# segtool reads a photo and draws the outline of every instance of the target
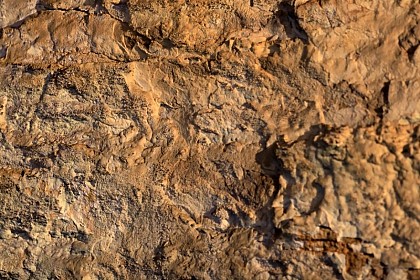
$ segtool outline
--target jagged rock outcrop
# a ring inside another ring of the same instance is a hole
[[[3,0],[0,7],[0,279],[372,279],[420,279],[419,201],[420,175],[420,47],[420,5],[417,0],[291,1],[211,1],[139,1],[133,0],[15,1]]]

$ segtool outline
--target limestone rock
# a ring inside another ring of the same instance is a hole
[[[2,0],[0,7],[0,279],[398,279],[418,279],[420,275],[420,203],[420,48],[420,5],[417,0],[347,1],[326,0],[320,1],[262,0],[138,1],[133,0],[14,1]]]

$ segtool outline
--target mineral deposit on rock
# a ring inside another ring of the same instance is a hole
[[[420,279],[420,4],[418,0],[246,0],[37,0],[0,0],[0,279],[336,279]]]

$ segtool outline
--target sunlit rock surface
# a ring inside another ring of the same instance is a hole
[[[14,1],[2,0],[0,8],[0,279],[394,279],[420,279],[420,47],[420,3],[416,0],[293,1],[133,0]]]

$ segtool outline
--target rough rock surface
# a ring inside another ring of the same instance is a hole
[[[0,279],[414,279],[420,279],[420,5],[419,0],[295,0],[195,0],[65,0],[1,0],[0,7]]]

